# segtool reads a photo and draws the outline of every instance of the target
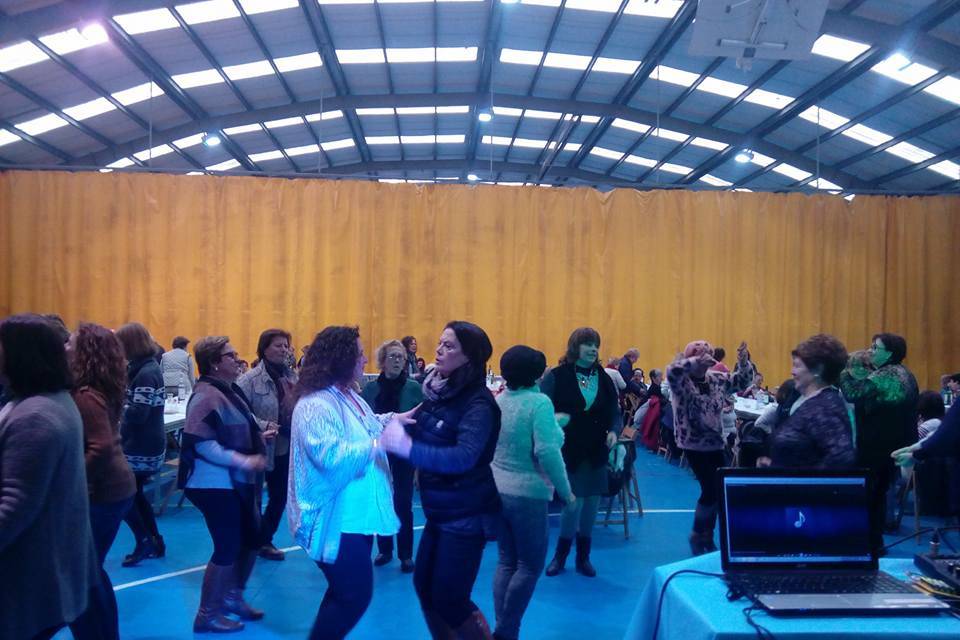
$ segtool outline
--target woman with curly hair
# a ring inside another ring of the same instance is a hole
[[[83,422],[84,455],[90,508],[90,522],[100,570],[102,586],[110,618],[103,621],[107,637],[118,638],[118,616],[112,584],[103,567],[104,560],[117,534],[121,522],[131,506],[137,489],[136,481],[123,453],[120,443],[119,423],[124,404],[126,388],[126,369],[121,345],[116,337],[109,329],[93,323],[81,323],[77,331],[70,335],[67,345],[68,360],[75,384],[72,394]]]
[[[313,640],[344,638],[362,617],[372,598],[373,574],[371,555],[373,536],[393,536],[400,528],[394,509],[388,458],[378,440],[387,422],[402,430],[402,424],[411,423],[410,414],[389,413],[377,415],[354,388],[362,378],[366,360],[357,327],[331,326],[318,333],[306,354],[294,394],[296,404],[293,412],[291,436],[291,472],[288,503],[288,520],[296,541],[318,565],[328,584],[309,637]]]

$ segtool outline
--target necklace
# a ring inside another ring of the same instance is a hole
[[[577,378],[581,387],[585,389],[588,387],[592,375],[586,375],[581,373],[577,373]]]

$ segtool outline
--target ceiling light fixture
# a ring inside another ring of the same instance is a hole
[[[208,147],[213,147],[217,146],[221,144],[221,139],[218,135],[214,134],[205,134],[202,140],[203,144]]]
[[[491,121],[493,117],[492,113],[488,110],[483,110],[478,113],[478,118],[480,122],[487,122]]]
[[[471,173],[467,176],[469,181],[474,181],[474,182],[479,180],[479,176],[473,173]]]
[[[82,37],[92,43],[97,44],[106,42],[109,38],[103,26],[98,23],[90,23],[80,28],[80,33]]]
[[[743,149],[737,153],[735,157],[735,161],[739,163],[746,163],[750,162],[754,159],[754,155],[752,151],[748,149]]]

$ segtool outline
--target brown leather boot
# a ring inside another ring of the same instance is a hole
[[[243,620],[261,620],[264,616],[264,612],[250,606],[243,598],[243,592],[256,560],[257,554],[256,550],[243,550],[234,566],[234,580],[226,592],[223,602],[223,610],[227,613],[235,614]]]
[[[452,630],[436,611],[423,611],[424,618],[431,635],[432,640],[456,640],[456,636],[453,629]]]
[[[468,619],[455,630],[455,638],[459,640],[493,640],[492,633],[486,620],[481,611],[475,610]]]
[[[224,617],[223,612],[223,601],[227,589],[234,579],[234,565],[222,566],[209,562],[203,577],[200,605],[194,621],[193,630],[198,633],[208,632],[225,633],[241,631],[244,627],[243,623]]]
[[[545,575],[549,577],[555,576],[564,571],[565,563],[573,542],[571,538],[558,537],[555,554],[545,571]]]

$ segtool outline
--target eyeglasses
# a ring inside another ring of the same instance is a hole
[[[235,361],[239,361],[239,356],[237,352],[235,351],[230,351],[232,352],[223,353],[221,354],[221,358],[229,358]]]
[[[398,354],[394,353],[396,354],[391,354],[386,356],[386,359],[389,360],[397,361],[401,361],[405,360],[405,356],[402,354]]]

